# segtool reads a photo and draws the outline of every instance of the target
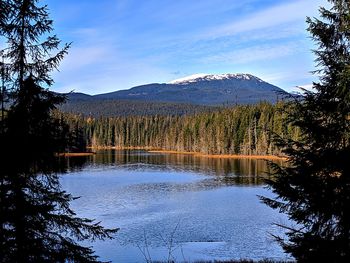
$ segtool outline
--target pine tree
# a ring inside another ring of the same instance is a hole
[[[1,9],[0,16],[0,33],[3,32],[4,29],[6,24],[7,24],[7,21],[9,13],[9,6],[7,1],[0,1],[0,11]]]
[[[350,151],[350,9],[350,2],[346,0],[328,0],[331,4],[331,9],[320,8],[320,19],[307,18],[308,30],[319,48],[315,52],[318,69],[314,72],[320,76],[320,80],[313,85],[314,91],[305,91],[305,97],[300,101],[295,103],[289,118],[290,123],[300,128],[301,139],[297,141],[289,140],[279,140],[279,144],[284,147],[284,153],[290,157],[288,168],[276,167],[276,179],[267,182],[269,186],[277,196],[275,199],[263,198],[263,201],[271,207],[287,214],[291,220],[295,222],[297,226],[285,226],[287,239],[279,239],[285,251],[290,253],[300,262],[350,262],[350,167],[349,163]]]
[[[0,199],[1,203],[0,220],[0,250],[1,262],[96,262],[97,258],[91,248],[82,246],[78,242],[83,240],[111,238],[117,230],[105,229],[99,224],[89,219],[77,217],[70,207],[70,201],[75,200],[72,196],[61,189],[57,172],[61,170],[62,161],[55,155],[65,150],[67,146],[67,126],[60,120],[55,118],[52,113],[56,106],[64,101],[64,97],[58,95],[42,87],[52,85],[53,81],[49,74],[53,69],[57,68],[59,63],[67,52],[70,45],[66,45],[54,55],[49,54],[58,49],[60,42],[56,36],[49,36],[44,42],[40,42],[45,34],[52,31],[52,21],[48,17],[47,7],[38,7],[38,0],[9,0],[0,2],[5,2],[9,8],[9,19],[2,26],[1,32],[8,41],[8,45],[2,54],[5,58],[6,64],[13,81],[14,93],[12,105],[3,121],[4,129],[0,134],[0,143],[1,147],[0,158]]]
[[[5,62],[6,61],[2,60],[0,62],[0,77],[1,81],[0,86],[1,84],[0,101],[1,105],[0,120],[0,125],[1,133],[3,130],[3,122],[5,111],[6,94],[6,90],[7,72]],[[1,37],[6,29],[6,25],[8,20],[9,14],[9,7],[8,3],[4,1],[0,1],[0,40],[1,42]],[[3,58],[3,52],[4,51],[0,50],[0,57]]]

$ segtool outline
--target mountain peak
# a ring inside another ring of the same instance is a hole
[[[273,103],[277,101],[280,93],[286,93],[281,89],[258,78],[250,74],[197,74],[172,81],[170,84],[160,83],[156,83],[138,86],[132,88],[127,90],[121,90],[110,93],[97,95],[93,97],[100,99],[134,100],[151,102],[154,101],[161,102],[182,103],[202,105],[218,105],[251,104],[263,101],[267,101]]]
[[[260,79],[250,74],[236,73],[238,74],[205,74],[199,73],[201,74],[196,74],[192,75],[182,78],[171,81],[169,84],[185,84],[203,81],[220,80],[228,80],[232,79],[247,80],[256,80],[259,82],[264,82]]]

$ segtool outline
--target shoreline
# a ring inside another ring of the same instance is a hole
[[[96,154],[95,152],[81,152],[77,153],[60,153],[56,155],[59,157],[79,157],[92,156]]]
[[[114,146],[97,146],[91,147],[93,146],[88,146],[87,149],[96,150],[140,150],[153,151],[161,150],[160,148],[152,147],[140,147],[130,146],[126,147]]]
[[[250,155],[230,154],[207,154],[196,152],[184,152],[180,151],[162,150],[149,150],[148,152],[158,153],[173,154],[179,154],[192,155],[196,157],[203,157],[207,158],[220,159],[220,158],[225,159],[255,159],[274,160],[281,160],[285,161],[288,159],[285,157],[270,155]]]
[[[195,157],[199,157],[217,159],[254,159],[259,160],[257,159],[266,160],[278,160],[285,161],[289,159],[287,157],[272,155],[252,155],[230,154],[208,154],[197,152],[191,152],[171,150],[166,150],[153,147],[126,147],[110,146],[106,146],[104,147],[88,147],[88,149],[101,150],[144,150],[151,153],[175,154],[184,155],[191,155]]]

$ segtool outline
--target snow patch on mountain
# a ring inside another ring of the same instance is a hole
[[[232,79],[241,80],[255,80],[259,82],[263,82],[262,80],[250,74],[244,74],[240,73],[236,74],[205,74],[199,73],[201,74],[196,74],[174,80],[168,83],[171,84],[186,84],[193,83],[201,81],[223,80],[228,80]]]

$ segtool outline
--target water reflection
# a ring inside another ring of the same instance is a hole
[[[64,174],[65,173],[70,172],[79,171],[86,167],[86,166],[91,165],[91,158],[87,158],[86,156],[76,156],[74,157],[60,157],[60,173]]]
[[[83,197],[73,202],[73,208],[81,216],[101,220],[106,227],[120,227],[115,240],[94,243],[94,248],[103,260],[112,260],[112,262],[146,262],[140,250],[148,248],[153,260],[167,261],[169,239],[178,247],[173,256],[179,261],[220,260],[248,258],[259,260],[266,258],[281,260],[288,259],[288,255],[284,254],[281,248],[269,238],[269,233],[277,233],[272,224],[273,222],[282,223],[287,219],[259,201],[258,195],[269,196],[273,194],[262,186],[262,179],[269,170],[267,163],[261,160],[237,159],[213,159],[188,155],[152,153],[144,151],[100,151],[94,156],[67,159],[67,167],[72,171],[61,178],[62,186],[72,194]],[[176,233],[170,237],[176,227]]]
[[[67,165],[70,171],[82,169],[87,166],[103,167],[110,166],[122,167],[124,169],[143,170],[145,166],[149,169],[168,171],[170,170],[179,171],[189,171],[202,174],[216,175],[215,179],[218,184],[231,185],[243,184],[244,185],[258,185],[263,183],[263,179],[267,177],[272,172],[266,160],[244,159],[226,159],[202,157],[183,154],[176,154],[154,153],[145,151],[133,150],[107,150],[105,151],[98,151],[94,156],[68,158]],[[273,161],[279,164],[283,166],[283,161]]]

